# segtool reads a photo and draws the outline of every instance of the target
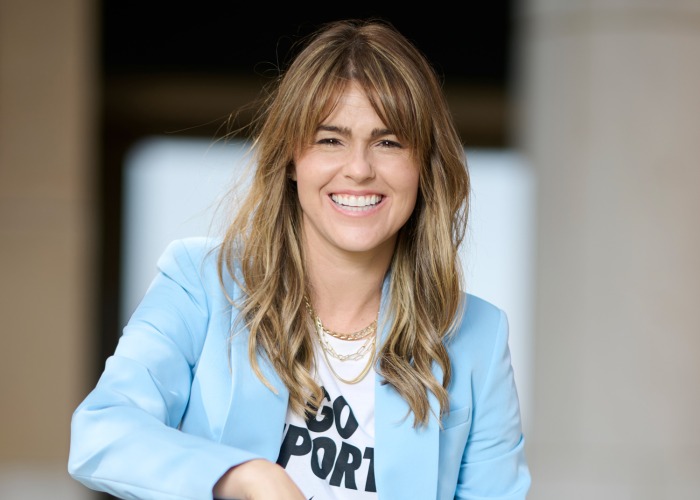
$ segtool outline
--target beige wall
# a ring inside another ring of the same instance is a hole
[[[528,441],[534,480],[532,500],[620,500],[697,499],[700,491],[700,362],[700,325],[697,314],[700,295],[700,5],[695,1],[528,0],[519,13],[518,104],[516,130],[520,146],[536,170],[539,184],[537,294],[535,337],[533,431]]]
[[[86,331],[92,320],[92,293],[94,289],[93,220],[95,211],[93,145],[95,138],[92,14],[90,0],[0,0],[0,319],[0,392],[3,400],[0,415],[0,499],[39,497],[80,499],[82,493],[65,474],[70,414],[87,388],[89,342],[93,333]]]

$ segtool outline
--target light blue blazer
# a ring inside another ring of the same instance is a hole
[[[72,419],[68,472],[89,488],[105,491],[121,498],[211,500],[213,484],[231,467],[259,456],[275,462],[280,451],[289,394],[275,372],[261,359],[261,368],[278,393],[266,388],[254,374],[248,359],[247,330],[241,329],[227,348],[235,313],[221,289],[216,269],[215,242],[204,237],[173,241],[158,261],[159,272],[126,327],[96,386],[75,411]],[[454,376],[449,388],[450,410],[441,427],[434,417],[426,428],[413,429],[413,420],[403,399],[377,375],[375,383],[375,477],[379,500],[478,499],[524,500],[530,486],[530,475],[524,454],[519,405],[510,359],[506,315],[496,307],[476,297],[466,295],[466,309],[458,333],[449,346]],[[389,282],[386,278],[380,310],[380,324],[387,312]],[[224,284],[232,298],[239,297],[240,291],[231,280]],[[435,399],[431,398],[434,413],[439,412]]]

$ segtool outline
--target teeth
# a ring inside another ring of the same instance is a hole
[[[330,196],[334,202],[347,208],[358,210],[371,207],[379,203],[382,199],[382,195],[372,195],[362,196],[346,195],[334,194]]]

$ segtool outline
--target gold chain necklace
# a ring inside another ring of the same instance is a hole
[[[309,302],[308,298],[304,297],[307,309],[311,317],[315,324],[315,328],[326,364],[334,376],[341,382],[352,385],[357,383],[364,379],[372,366],[375,358],[376,350],[374,349],[376,338],[376,334],[366,341],[356,352],[345,355],[337,353],[330,344],[323,336],[324,333],[342,340],[358,340],[367,337],[372,333],[376,333],[377,320],[376,319],[368,326],[358,331],[351,334],[340,334],[327,330],[323,325],[320,319],[315,313]],[[365,356],[368,351],[372,352],[366,364],[360,373],[354,379],[345,379],[338,374],[333,367],[331,361],[328,356],[329,354],[340,361],[353,360],[358,360]]]
[[[341,354],[337,352],[326,338],[325,339],[320,329],[317,329],[319,340],[324,351],[336,359],[343,361],[352,360],[356,361],[362,359],[374,346],[376,336],[367,339],[360,347],[357,351],[347,354]]]
[[[321,330],[324,333],[335,338],[349,341],[360,340],[367,337],[376,332],[377,321],[376,319],[371,323],[365,327],[355,332],[349,333],[340,333],[327,329],[322,323],[320,319],[315,313],[308,299],[305,296],[305,303],[308,311],[315,323],[317,328]]]
[[[364,379],[373,364],[375,357],[376,351],[373,350],[371,355],[370,355],[366,364],[362,371],[354,378],[349,380],[342,377],[337,373],[333,367],[325,349],[322,346],[322,350],[326,364],[334,376],[340,381],[347,384],[351,385],[356,384]],[[374,340],[371,344],[374,345]]]

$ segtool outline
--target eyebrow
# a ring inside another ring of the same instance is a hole
[[[317,131],[321,131],[334,132],[347,137],[352,137],[352,132],[350,128],[331,125],[326,125],[322,124],[318,126]],[[370,138],[374,139],[378,137],[381,137],[389,135],[395,135],[391,130],[387,128],[381,129],[373,129],[370,134]]]

